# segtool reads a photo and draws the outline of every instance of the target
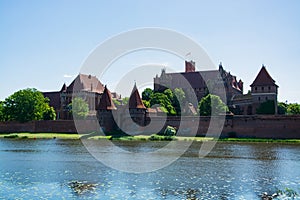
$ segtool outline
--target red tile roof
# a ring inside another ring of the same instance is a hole
[[[207,71],[199,71],[184,73],[186,72],[176,73],[167,73],[165,74],[165,78],[171,80],[170,85],[174,88],[184,88],[189,86],[184,84],[189,83],[191,88],[205,88],[208,80],[216,80],[220,78],[221,80],[221,75],[219,70],[209,70]],[[232,85],[232,83],[230,83],[231,84],[230,86],[236,88],[234,89],[243,90],[242,85],[238,84]],[[230,77],[236,81],[236,77],[225,71],[223,71],[226,77]]]
[[[99,108],[99,109],[104,110],[116,110],[116,108],[112,100],[111,93],[107,88],[105,85],[104,90],[104,91],[100,99]]]
[[[146,108],[143,103],[139,94],[138,90],[136,86],[136,84],[135,84],[129,99],[129,109],[133,109],[137,108],[142,109],[146,109]]]
[[[68,87],[67,90],[67,92],[73,92],[86,91],[98,93],[100,94],[103,93],[104,89],[103,85],[98,79],[96,76],[94,76],[83,74],[79,74]]]
[[[251,87],[256,86],[275,86],[279,87],[275,84],[275,82],[269,74],[266,69],[263,65],[260,71],[251,85],[250,85]]]

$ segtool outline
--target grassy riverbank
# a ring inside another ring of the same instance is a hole
[[[88,139],[97,139],[95,140],[103,139],[114,140],[123,141],[168,141],[172,140],[181,141],[211,141],[215,138],[195,137],[196,138],[190,137],[181,137],[161,136],[153,134],[153,135],[148,136],[144,135],[130,136],[101,136],[93,134],[81,135],[80,135],[76,133],[1,133],[0,135],[0,139],[83,139],[81,138]]]
[[[155,134],[151,135],[124,136],[101,136],[94,134],[80,135],[76,133],[0,133],[0,139],[83,139],[81,138],[88,139],[97,139],[95,140],[104,139],[120,141],[168,141],[172,140],[181,141],[193,141],[200,142],[207,141],[230,142],[253,142],[274,143],[300,143],[300,139],[272,139],[250,138],[219,138],[219,139],[211,137],[188,137],[166,136],[160,136]]]
[[[1,135],[0,133],[0,138],[11,139],[57,139],[80,139],[80,135],[79,135],[76,133],[72,134],[68,133],[2,133]]]
[[[272,143],[299,143],[300,145],[300,139],[273,139],[257,138],[222,138],[217,140],[220,142],[255,142]]]

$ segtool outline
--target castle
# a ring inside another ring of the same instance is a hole
[[[198,102],[206,95],[209,93],[218,95],[220,92],[220,84],[225,88],[226,102],[225,102],[234,113],[240,115],[251,115],[256,114],[257,109],[259,108],[261,104],[267,101],[274,101],[274,114],[277,114],[277,101],[278,87],[267,71],[265,66],[263,65],[260,71],[251,85],[250,84],[251,90],[249,94],[243,94],[243,83],[241,79],[238,81],[236,77],[229,72],[225,71],[221,63],[218,70],[202,71],[195,71],[195,62],[191,61],[185,61],[185,72],[173,73],[168,73],[163,69],[160,76],[157,75],[154,79],[154,91],[162,92],[167,88],[173,89],[178,88],[182,88],[185,92],[188,99],[192,97],[192,93],[196,94],[197,102],[193,102],[194,106],[197,106]],[[186,79],[189,84],[183,84]],[[211,90],[208,89],[210,85]]]
[[[104,85],[100,82],[96,76],[81,74],[79,74],[71,83],[68,87],[65,83],[59,91],[47,92],[43,92],[43,95],[50,99],[49,105],[55,109],[56,113],[56,118],[65,120],[73,118],[69,111],[68,105],[72,102],[73,94],[82,98],[89,104],[90,115],[96,115],[95,110],[99,110],[98,106],[100,105],[100,99],[105,89]],[[115,93],[112,93],[112,98],[120,99],[120,96]]]
[[[168,88],[173,90],[176,88],[182,88],[185,92],[188,99],[191,99],[192,93],[196,93],[197,100],[196,104],[208,93],[218,93],[217,90],[221,87],[214,87],[216,84],[221,83],[225,88],[226,94],[228,101],[224,103],[230,103],[230,99],[234,96],[243,94],[243,83],[240,79],[238,82],[236,76],[232,75],[224,70],[221,63],[218,70],[202,71],[195,71],[195,62],[191,61],[185,61],[185,72],[175,73],[166,73],[165,69],[162,70],[160,77],[157,75],[154,79],[154,91],[160,92]],[[208,91],[208,83],[213,89],[213,91]],[[183,84],[186,79],[189,84]],[[191,87],[194,90],[190,90]]]
[[[197,97],[197,102],[191,102],[195,109],[199,100],[208,93],[217,94],[219,89],[218,84],[224,85],[226,96],[226,103],[233,112],[237,115],[254,115],[261,104],[268,101],[273,101],[274,105],[275,115],[277,112],[277,101],[278,87],[267,71],[265,66],[263,66],[251,85],[251,90],[248,94],[243,94],[243,83],[241,79],[239,80],[233,75],[225,70],[220,63],[218,70],[202,71],[195,71],[195,62],[191,61],[185,61],[185,72],[173,73],[168,73],[163,69],[160,76],[157,75],[154,79],[154,91],[160,92],[168,88],[173,89],[178,88],[182,88],[188,100],[193,92]],[[134,122],[142,126],[145,125],[150,113],[159,114],[159,108],[146,108],[142,101],[136,85],[135,84],[129,99],[129,104],[117,108],[114,104],[113,99],[120,99],[120,96],[115,93],[110,92],[107,87],[102,84],[95,76],[79,74],[69,86],[63,85],[60,91],[50,92],[43,92],[44,96],[50,98],[50,106],[54,107],[57,115],[57,119],[72,119],[67,106],[71,103],[74,94],[82,98],[88,103],[91,116],[97,116],[100,124],[108,127],[108,129],[114,129],[116,125],[113,119],[113,112],[119,112],[118,116],[126,117],[130,116]],[[186,79],[192,88],[192,90],[188,88],[180,80]],[[209,84],[213,90],[209,91]]]

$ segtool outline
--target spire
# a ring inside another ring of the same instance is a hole
[[[64,83],[60,91],[61,92],[66,92],[67,88],[66,84]]]
[[[116,110],[116,108],[112,100],[111,93],[107,88],[106,85],[105,85],[103,93],[100,99],[99,108],[99,109],[104,110]]]
[[[222,62],[220,62],[219,65],[219,70],[221,74],[224,70],[223,69]]]
[[[267,71],[265,66],[263,64],[262,67],[260,71],[253,82],[250,86],[252,87],[255,86],[275,86],[279,87],[275,84],[275,82],[272,78]]]
[[[135,83],[129,99],[129,109],[146,109],[146,108],[143,103],[141,99],[140,95],[136,86],[136,83]]]

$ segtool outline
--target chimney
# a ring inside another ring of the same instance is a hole
[[[185,61],[185,71],[186,73],[191,72],[195,72],[195,62],[191,60],[192,61]]]

